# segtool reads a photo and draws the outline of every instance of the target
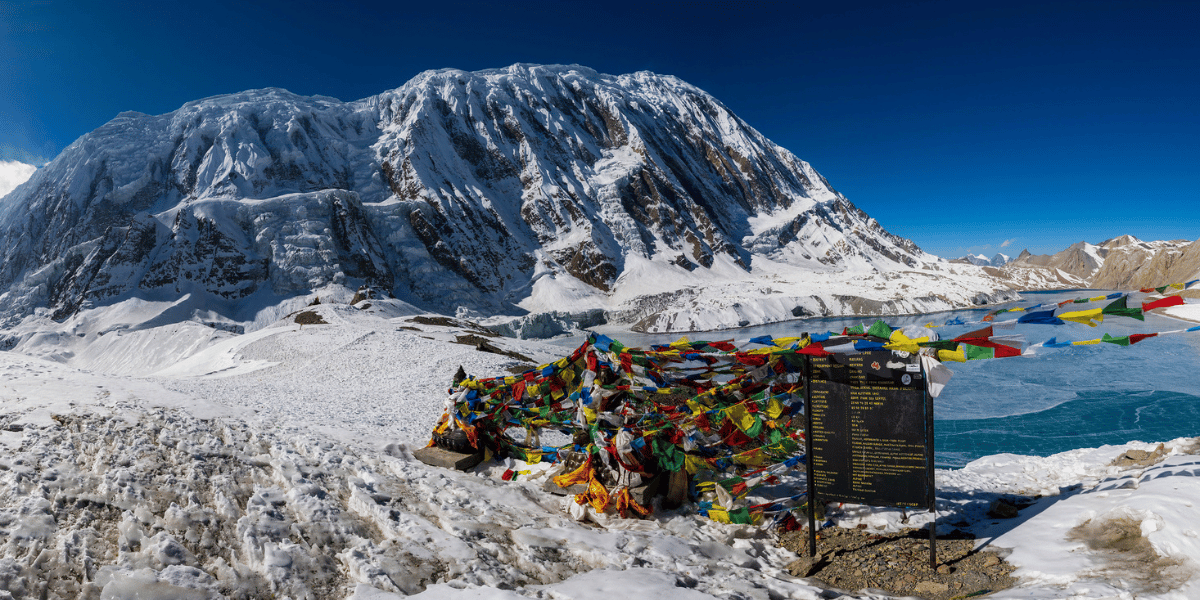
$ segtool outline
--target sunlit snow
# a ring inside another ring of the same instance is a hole
[[[418,593],[420,598],[610,598],[614,595],[777,598],[882,597],[876,592],[831,592],[785,573],[794,555],[777,547],[769,530],[707,521],[687,509],[660,512],[650,521],[607,519],[603,525],[583,525],[568,517],[563,499],[540,490],[543,469],[534,468],[525,481],[502,482],[497,475],[513,463],[486,464],[469,474],[428,467],[411,458],[442,411],[445,389],[458,365],[474,375],[500,374],[519,361],[453,342],[465,329],[417,323],[404,303],[383,300],[368,308],[328,303],[309,308],[329,324],[300,326],[289,318],[242,336],[207,328],[207,335],[175,325],[126,332],[119,324],[162,308],[142,303],[104,314],[92,312],[69,325],[122,361],[103,362],[96,351],[50,335],[22,341],[22,353],[0,352],[0,531],[0,579],[14,597],[75,598],[244,598],[257,597],[391,599]],[[938,516],[943,528],[965,521],[984,543],[1009,550],[1020,584],[995,598],[1192,597],[1196,592],[1194,557],[1200,555],[1196,439],[1165,441],[1166,460],[1150,467],[1111,466],[1128,449],[1153,451],[1157,444],[1136,442],[1042,457],[988,456],[957,470],[938,470]],[[1131,522],[1143,532],[1159,565],[1155,581],[1130,573],[1104,551],[1092,550],[1070,532],[1088,523]],[[898,510],[844,506],[831,513],[841,526],[891,530],[928,523],[928,513],[911,514],[904,525]],[[986,518],[987,501],[1005,493],[1041,498],[1016,519],[999,523]],[[542,362],[562,356],[562,346],[495,337],[494,344]],[[143,366],[164,363],[151,377],[133,375]]]

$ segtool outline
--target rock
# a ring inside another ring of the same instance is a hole
[[[547,480],[543,487],[544,490],[552,494],[561,496],[582,494],[587,491],[588,487],[586,484],[575,484],[565,488],[560,487],[551,480]],[[646,504],[644,503],[639,501],[639,503]]]
[[[931,595],[942,594],[948,591],[949,587],[945,584],[928,581],[922,581],[915,586],[913,590],[916,594]]]
[[[937,567],[937,571],[939,574],[946,575],[953,574],[954,568],[947,565],[941,565]]]
[[[808,577],[819,571],[826,562],[826,558],[823,554],[819,553],[812,557],[803,556],[788,564],[786,568],[789,574],[798,577]]]
[[[434,446],[419,449],[413,453],[414,457],[427,465],[465,471],[481,463],[484,456],[483,451],[470,454],[455,452]]]
[[[1165,458],[1166,452],[1165,446],[1161,442],[1153,452],[1148,452],[1143,450],[1131,449],[1113,461],[1112,465],[1120,467],[1131,467],[1136,466],[1147,467],[1155,464]]]
[[[984,559],[983,566],[986,567],[993,567],[999,565],[1000,561],[999,557],[993,555],[989,555]]]
[[[992,518],[1003,519],[1010,519],[1019,516],[1019,510],[1016,506],[1004,499],[998,497],[990,506],[987,515]]]

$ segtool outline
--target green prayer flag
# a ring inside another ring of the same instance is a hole
[[[780,442],[784,437],[782,433],[779,429],[771,429],[768,434],[767,441],[770,444],[776,444]]]
[[[893,329],[882,320],[878,320],[874,323],[873,323],[866,333],[871,336],[885,339],[889,339],[892,334]]]
[[[938,340],[940,341],[922,342],[917,343],[921,347],[927,347],[940,350],[956,351],[958,346],[959,342],[952,340]]]
[[[989,359],[994,358],[995,350],[992,348],[976,346],[969,344],[963,344],[965,356],[967,360]]]
[[[1122,346],[1127,346],[1131,345],[1131,342],[1129,336],[1119,337],[1121,338],[1115,338],[1111,336],[1106,332],[1103,336],[1102,341]]]
[[[731,523],[738,524],[752,524],[753,520],[748,508],[744,507],[734,510],[728,511],[728,515]]]
[[[685,455],[675,445],[657,438],[653,442],[655,456],[659,461],[660,466],[664,471],[673,472],[681,469],[685,461]]]
[[[863,326],[861,324],[850,327],[846,330],[848,335],[860,335],[865,333]]]
[[[757,438],[762,431],[763,427],[763,419],[756,414],[754,416],[755,421],[753,425],[746,430],[745,434],[752,438]]]
[[[1129,317],[1144,321],[1144,313],[1140,307],[1130,308],[1127,305],[1127,295],[1122,297],[1104,307],[1101,312],[1103,314]]]

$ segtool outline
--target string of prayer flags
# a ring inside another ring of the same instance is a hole
[[[805,357],[889,350],[920,355],[929,395],[937,396],[952,374],[942,363],[1022,356],[1028,346],[1024,337],[1015,333],[1017,324],[1101,324],[1105,317],[1120,316],[1143,320],[1145,311],[1185,304],[1178,295],[1131,305],[1128,294],[1118,293],[993,312],[1023,312],[1016,320],[983,320],[984,327],[944,340],[930,329],[907,333],[882,321],[845,328],[841,334],[827,332],[788,337],[758,336],[749,341],[755,348],[740,349],[730,341],[694,341],[686,338],[642,350],[594,333],[569,355],[519,374],[488,378],[466,378],[449,391],[447,409],[434,429],[435,438],[460,429],[471,446],[494,455],[520,459],[529,465],[541,462],[561,464],[582,456],[583,464],[553,479],[559,486],[582,485],[587,490],[575,497],[579,510],[615,511],[623,515],[644,515],[626,485],[635,474],[644,478],[682,471],[691,475],[697,489],[720,497],[701,511],[718,520],[762,519],[763,505],[744,510],[739,503],[754,489],[769,484],[774,476],[803,463]],[[1140,333],[1116,337],[1107,333],[1096,339],[1060,342],[1055,337],[1037,346],[1047,348],[1082,346],[1132,346],[1152,337],[1200,331],[1198,326],[1186,330]],[[560,446],[542,445],[542,430],[564,433],[572,442]],[[514,467],[506,470],[506,479],[524,478],[531,470]],[[946,325],[968,325],[959,318],[946,321]],[[1085,306],[1091,302],[1105,302],[1104,306]],[[1156,292],[1182,288],[1169,286]]]
[[[1042,316],[1028,320],[1020,319],[1022,323],[1063,324],[1049,319],[1044,313],[1053,311],[1071,304],[1082,304],[1107,300],[1115,300],[1101,310],[1101,315],[1117,315],[1144,320],[1143,313],[1154,309],[1180,305],[1184,303],[1183,299],[1176,294],[1162,299],[1142,304],[1141,310],[1126,305],[1130,293],[1116,292],[1104,296],[1084,297],[1066,300],[1053,304],[1041,304],[1029,307],[1015,307],[996,310],[983,317],[984,322],[991,322],[999,315],[1013,312],[1042,313]],[[1185,290],[1200,282],[1199,279],[1183,283],[1175,283],[1153,288],[1142,288],[1138,292],[1148,294],[1167,294]],[[1078,315],[1075,321],[1096,326],[1102,319],[1097,319],[1095,324],[1090,323],[1088,319]]]

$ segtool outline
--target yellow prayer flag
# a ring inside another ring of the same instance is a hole
[[[757,448],[748,452],[737,454],[732,457],[733,462],[744,465],[758,467],[764,466],[770,463],[770,456],[760,448]]]
[[[708,515],[711,520],[721,523],[728,524],[732,523],[729,517],[728,512],[724,509],[714,506],[708,510]]]
[[[689,474],[696,474],[703,471],[712,469],[711,465],[704,459],[700,457],[689,455],[685,455],[685,468]]]
[[[1070,312],[1056,315],[1057,318],[1067,321],[1076,322],[1094,327],[1103,322],[1103,316],[1101,308],[1087,310]]]
[[[954,351],[946,350],[938,350],[938,359],[942,362],[966,362],[966,357],[962,345],[959,345],[958,349]]]
[[[930,341],[928,336],[914,339],[908,337],[897,329],[892,332],[889,343],[885,344],[886,349],[909,352],[914,354],[920,351],[919,343]]]
[[[773,397],[767,404],[766,413],[771,420],[777,419],[782,414],[784,409],[782,403]]]
[[[722,411],[730,421],[732,421],[741,431],[746,432],[750,430],[756,423],[756,419],[754,415],[750,413],[743,404],[738,404]]]
[[[1099,344],[1104,340],[1100,339],[1093,339],[1095,340],[1077,341],[1072,342],[1072,345],[1080,346],[1087,345],[1094,345]]]

